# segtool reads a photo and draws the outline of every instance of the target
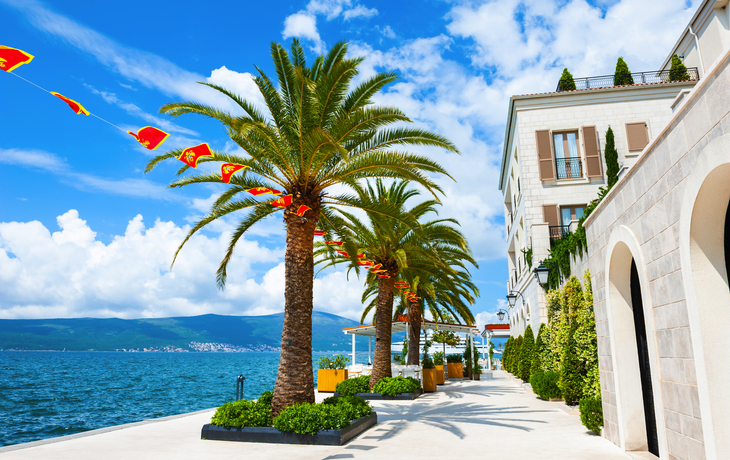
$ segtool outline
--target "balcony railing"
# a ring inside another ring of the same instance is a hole
[[[573,179],[582,178],[582,164],[580,158],[556,158],[556,164],[557,178],[558,180],[567,179]]]
[[[670,77],[670,70],[664,70],[660,71],[656,71],[633,73],[631,75],[635,84],[658,83],[668,83],[672,81],[682,81],[671,75]],[[577,90],[602,88],[614,86],[614,75],[607,75],[605,76],[600,76],[580,78],[575,78],[574,80]],[[699,73],[697,67],[691,67],[686,69],[689,76],[688,81],[699,80]],[[556,91],[563,91],[559,81]]]
[[[552,244],[556,240],[561,238],[569,233],[569,224],[564,226],[549,226],[550,236],[550,240]]]

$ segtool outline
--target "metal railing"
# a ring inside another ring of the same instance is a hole
[[[582,178],[582,163],[580,158],[556,158],[556,166],[557,178],[558,180],[565,179],[571,179]]]
[[[561,238],[569,233],[569,225],[562,226],[550,226],[549,229],[550,235],[550,239],[551,243],[556,240]]]
[[[697,67],[687,68],[687,78],[673,74],[671,70],[667,70],[631,73],[634,84],[659,83],[668,83],[674,81],[690,81],[699,80],[699,73]],[[604,76],[599,76],[579,78],[574,79],[575,85],[577,90],[592,89],[610,87],[614,87],[614,75],[608,75]],[[556,89],[557,93],[563,90],[559,81]]]

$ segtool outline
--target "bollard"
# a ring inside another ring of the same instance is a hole
[[[244,384],[245,378],[242,374],[237,377],[236,399],[236,400],[240,400],[244,398]]]

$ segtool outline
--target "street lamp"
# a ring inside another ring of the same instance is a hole
[[[506,313],[508,320],[509,320],[509,312],[505,310],[501,309],[500,309],[497,314],[498,317],[500,321],[503,321]]]
[[[550,268],[541,263],[534,271],[538,280],[539,284],[544,287],[548,284],[548,280],[550,271]]]

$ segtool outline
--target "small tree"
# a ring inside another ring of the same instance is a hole
[[[609,189],[617,182],[619,169],[618,158],[618,153],[615,147],[615,143],[614,134],[610,125],[606,133],[606,142],[604,152],[605,159],[607,168],[606,172],[607,176],[607,183]]]
[[[558,382],[558,386],[562,392],[563,398],[568,405],[574,405],[578,404],[582,396],[583,376],[583,368],[582,363],[576,352],[577,345],[575,338],[575,332],[578,324],[574,322],[570,328],[568,338],[561,362],[560,375]]]
[[[680,58],[675,54],[672,57],[671,65],[669,75],[669,81],[685,81],[690,79],[690,76],[688,72],[686,67]]]
[[[565,91],[576,90],[576,85],[574,79],[572,75],[565,67],[559,81],[560,91]]]
[[[617,61],[616,67],[614,75],[614,86],[633,85],[634,81],[628,66],[625,62],[622,57],[619,57]]]
[[[511,373],[516,376],[519,377],[521,354],[522,345],[523,341],[523,336],[521,335],[515,340],[514,349],[512,354],[511,365]]]
[[[546,324],[542,323],[540,326],[533,351],[532,364],[531,362],[530,374],[533,375],[539,372],[544,372],[543,366],[541,361],[544,354],[545,348],[545,342],[544,340],[548,329]]]
[[[534,339],[534,335],[531,327],[529,324],[525,330],[521,350],[519,376],[524,382],[529,382],[533,357]]]

